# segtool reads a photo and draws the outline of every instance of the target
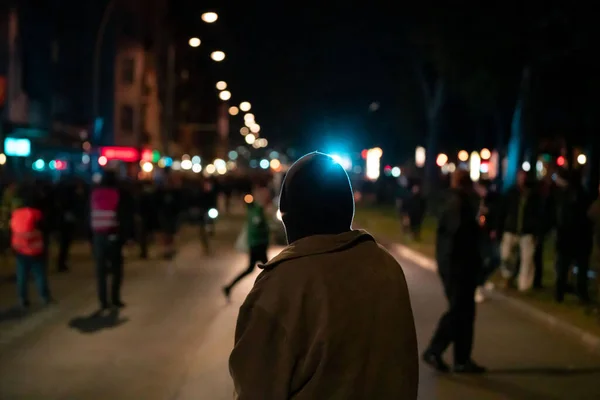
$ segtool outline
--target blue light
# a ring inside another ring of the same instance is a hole
[[[35,161],[32,166],[34,170],[41,171],[45,168],[45,164],[44,160],[40,159],[39,159]]]
[[[258,162],[255,160],[251,160],[249,164],[251,168],[256,168],[258,166]]]
[[[392,176],[396,178],[400,176],[401,174],[401,169],[398,167],[393,167],[391,171]]]
[[[89,164],[90,160],[90,156],[87,154],[83,154],[82,157],[82,163],[85,164]]]
[[[165,167],[171,167],[173,163],[173,161],[171,157],[165,157],[164,160]]]
[[[238,157],[238,153],[235,151],[230,151],[228,155],[230,160],[236,160]]]
[[[28,157],[31,153],[31,143],[29,139],[6,138],[4,142],[4,150],[6,155],[9,156]]]
[[[260,167],[263,169],[268,169],[270,165],[269,161],[265,159],[262,159],[260,162]]]
[[[57,161],[53,160],[49,162],[49,167],[51,170],[55,170],[56,168],[56,162]]]
[[[201,164],[201,158],[198,156],[193,156],[191,160],[193,164]]]

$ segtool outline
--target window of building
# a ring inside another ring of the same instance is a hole
[[[128,105],[121,106],[120,119],[120,126],[123,131],[127,131],[131,133],[133,132],[134,120],[134,111],[133,107]]]
[[[133,84],[135,80],[135,60],[132,58],[127,58],[122,61],[121,78],[122,82],[126,84]]]

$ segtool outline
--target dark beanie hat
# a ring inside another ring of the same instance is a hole
[[[286,231],[288,242],[290,243],[308,236],[323,234],[336,234],[345,232],[351,229],[354,213],[354,198],[350,181],[342,166],[329,156],[323,153],[313,152],[302,157],[289,169],[282,186],[279,205]]]

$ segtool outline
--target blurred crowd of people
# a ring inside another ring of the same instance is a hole
[[[24,310],[30,306],[28,290],[29,275],[33,275],[41,298],[47,304],[53,301],[47,278],[49,267],[61,273],[69,273],[71,248],[77,240],[89,243],[95,263],[98,288],[98,299],[101,310],[124,306],[120,292],[123,276],[123,246],[138,244],[140,258],[145,259],[149,257],[148,246],[155,239],[162,250],[161,258],[170,259],[175,255],[174,237],[183,221],[198,226],[201,240],[205,252],[210,252],[209,237],[215,232],[214,223],[219,208],[218,201],[219,195],[224,198],[224,211],[228,213],[233,193],[248,193],[251,189],[251,182],[230,180],[220,181],[209,179],[185,179],[169,174],[166,179],[159,181],[120,181],[114,171],[105,171],[100,183],[91,185],[79,180],[64,180],[54,184],[42,181],[28,181],[1,185],[0,232],[0,250],[7,266],[9,259],[14,257],[18,299]],[[58,248],[51,258],[49,250],[55,240]],[[111,294],[107,295],[107,279],[112,276]],[[208,216],[211,209],[215,210],[212,218]]]

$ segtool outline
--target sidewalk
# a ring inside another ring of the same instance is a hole
[[[551,243],[547,243],[545,256],[544,289],[528,293],[521,293],[515,290],[495,290],[489,293],[493,300],[501,300],[534,318],[579,339],[592,348],[600,350],[600,319],[596,313],[580,305],[575,296],[567,296],[563,304],[558,304],[553,301],[552,291],[554,287],[553,252],[554,247]],[[357,207],[355,218],[355,224],[369,231],[385,243],[391,243],[404,256],[422,267],[432,270],[438,269],[434,260],[435,252],[435,233],[436,223],[433,218],[426,219],[423,228],[421,241],[416,243],[402,234],[400,221],[392,208],[378,208]]]

